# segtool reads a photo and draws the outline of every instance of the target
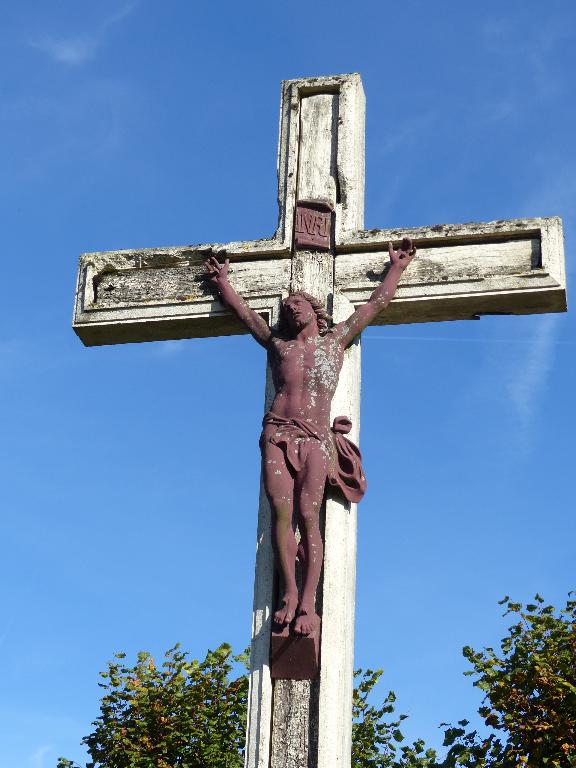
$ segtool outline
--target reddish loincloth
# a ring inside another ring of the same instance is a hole
[[[263,432],[260,440],[261,448],[265,442],[269,442],[281,448],[288,464],[295,472],[299,472],[304,466],[310,448],[314,442],[320,444],[327,453],[328,463],[327,483],[338,489],[348,501],[357,502],[361,500],[366,490],[366,479],[363,472],[361,454],[357,446],[344,435],[350,431],[352,424],[347,417],[336,417],[331,428],[321,428],[304,419],[288,419],[281,417],[270,411],[263,418]]]

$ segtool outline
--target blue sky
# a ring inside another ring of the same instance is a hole
[[[259,463],[258,440],[265,362],[261,349],[246,337],[85,349],[70,326],[77,256],[84,251],[256,238],[271,235],[277,222],[275,169],[280,81],[286,78],[359,71],[367,96],[366,227],[408,226],[546,215],[563,215],[569,280],[574,276],[576,6],[569,0],[525,0],[429,3],[422,0],[294,3],[86,2],[4,2],[0,10],[0,215],[2,240],[0,326],[0,504],[2,508],[0,758],[1,768],[49,768],[60,754],[81,760],[80,740],[98,711],[97,673],[115,651],[162,653],[178,641],[196,657],[225,639],[241,650],[249,640]],[[462,645],[494,645],[508,626],[496,601],[507,593],[523,601],[538,591],[558,605],[574,585],[574,318],[568,314],[368,329],[363,340],[362,446],[370,488],[359,514],[356,664],[386,669],[382,688],[394,688],[410,734],[439,744],[438,723],[473,715],[481,699],[463,673]]]

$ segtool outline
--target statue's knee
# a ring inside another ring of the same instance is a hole
[[[292,507],[290,503],[286,501],[286,499],[282,497],[269,496],[270,505],[271,505],[275,519],[281,523],[287,523],[291,524],[292,520]]]
[[[300,517],[304,525],[307,530],[312,530],[318,528],[319,524],[319,510],[313,507],[307,507],[301,506],[300,511]]]

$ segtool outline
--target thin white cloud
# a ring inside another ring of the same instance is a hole
[[[519,101],[508,96],[504,96],[496,99],[489,102],[488,106],[481,110],[480,114],[475,114],[476,121],[480,116],[486,124],[504,123],[509,122],[518,118],[521,111]]]
[[[52,750],[53,746],[49,744],[41,746],[34,751],[30,757],[28,761],[30,768],[45,768],[46,763],[45,759]]]
[[[364,336],[370,344],[374,341],[428,343],[455,346],[454,354],[458,354],[456,346],[473,344],[482,348],[469,357],[470,385],[453,394],[452,402],[468,420],[473,431],[476,412],[497,414],[498,426],[492,436],[492,449],[525,460],[530,456],[536,444],[540,410],[550,388],[550,378],[557,350],[564,348],[568,354],[575,341],[557,338],[564,318],[560,313],[536,316],[533,320],[523,319],[525,323],[531,322],[515,338],[506,337],[502,323],[485,322],[486,332],[480,336],[419,336],[415,334],[398,334],[387,336],[368,333]]]
[[[509,374],[507,387],[510,397],[525,430],[529,431],[532,427],[538,406],[547,384],[554,360],[554,351],[559,320],[559,315],[551,314],[539,318],[531,345],[525,350],[525,354],[516,359],[513,369]]]
[[[133,0],[125,4],[112,14],[105,18],[102,24],[104,28],[110,27],[122,21],[130,15],[134,11],[138,4],[138,0]]]
[[[0,160],[13,175],[15,187],[23,190],[54,173],[61,175],[71,162],[82,167],[95,160],[107,159],[118,153],[143,115],[147,115],[149,106],[145,95],[134,83],[118,78],[97,77],[70,84],[69,88],[44,94],[24,94],[12,100],[4,101],[0,98],[0,128],[4,129],[7,135],[26,130],[32,125],[36,139],[19,155],[0,149]],[[92,115],[87,122],[86,114]]]
[[[165,357],[170,356],[174,356],[183,352],[186,350],[187,340],[176,340],[161,342],[153,345],[153,350],[155,354]]]
[[[112,14],[103,19],[92,33],[72,36],[58,36],[51,34],[43,34],[29,41],[30,46],[46,54],[57,62],[72,66],[78,66],[95,58],[99,50],[107,41],[110,30],[129,16],[139,3],[134,0],[121,7]]]
[[[493,111],[486,113],[490,119],[503,120],[517,118],[525,109],[526,105],[533,106],[535,101],[545,101],[559,97],[569,81],[560,81],[554,69],[556,58],[555,52],[563,46],[570,44],[574,37],[574,29],[557,15],[551,14],[543,17],[527,16],[525,24],[519,24],[517,15],[486,20],[481,32],[487,55],[493,60],[509,60],[523,63],[522,80],[514,82],[514,89],[498,96],[492,96],[487,100]]]
[[[426,343],[431,342],[437,343],[470,344],[488,344],[523,345],[532,346],[533,342],[527,339],[505,338],[473,337],[456,337],[403,335],[385,336],[377,336],[365,332],[362,337],[363,340],[368,339],[372,341],[382,341],[387,342],[404,341],[408,340]],[[571,346],[576,345],[576,341],[562,340],[555,340],[553,345],[566,345]]]
[[[487,330],[494,333],[494,340],[488,336],[471,389],[463,394],[461,405],[470,410],[479,404],[481,413],[491,412],[496,427],[493,432],[491,450],[500,452],[507,457],[513,457],[513,462],[529,460],[538,444],[542,406],[551,391],[551,377],[557,351],[568,342],[558,338],[563,318],[560,314],[548,314],[527,318],[511,320],[517,329],[519,338],[515,343],[495,344],[502,336],[496,323],[487,324]]]
[[[57,38],[45,35],[35,40],[30,41],[30,45],[34,48],[49,55],[53,59],[58,62],[70,65],[79,65],[93,59],[102,42],[101,38],[96,37]]]
[[[377,150],[380,157],[395,156],[399,150],[403,150],[410,147],[417,147],[421,141],[422,136],[433,132],[435,127],[434,123],[437,116],[435,112],[419,110],[415,115],[410,114],[404,117],[402,121],[393,123],[387,127],[385,132],[379,139]]]

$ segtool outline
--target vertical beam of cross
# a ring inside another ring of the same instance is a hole
[[[268,663],[273,573],[269,509],[265,494],[261,490],[254,603],[250,695],[246,755],[246,768],[301,768],[308,765],[320,768],[338,768],[350,765],[356,538],[356,505],[329,496],[325,505],[325,551],[323,577],[317,602],[322,618],[321,673],[317,681],[270,680]],[[292,221],[296,199],[323,199],[335,209],[335,242],[363,226],[364,158],[364,95],[359,75],[313,79],[283,83],[279,159],[279,196],[281,211],[278,236],[292,239]],[[334,289],[334,252],[298,251],[292,254],[290,291],[304,290],[324,302],[338,322],[353,312],[353,305]],[[347,352],[332,408],[332,416],[345,414],[353,420],[353,439],[359,439],[360,349],[359,340]],[[272,393],[268,374],[267,405]]]

